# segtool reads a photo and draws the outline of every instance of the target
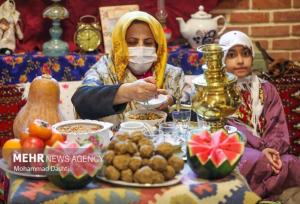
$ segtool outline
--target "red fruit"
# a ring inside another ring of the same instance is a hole
[[[45,144],[43,140],[39,138],[35,137],[28,137],[27,139],[26,137],[22,143],[22,152],[27,153],[42,153],[44,150]]]

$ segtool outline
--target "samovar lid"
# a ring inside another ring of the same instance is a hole
[[[206,75],[202,74],[192,80],[192,84],[202,86],[207,86],[207,80],[206,82],[205,76]],[[229,84],[236,81],[237,79],[238,78],[234,75],[228,72],[226,72],[225,75],[227,79],[227,83],[225,84]],[[225,79],[224,81],[226,81]]]

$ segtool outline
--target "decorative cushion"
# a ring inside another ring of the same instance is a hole
[[[26,100],[22,97],[24,90],[25,89],[18,85],[0,85],[0,146],[1,148],[7,139],[13,138],[13,127],[12,129],[14,119],[21,108],[26,102]]]
[[[271,82],[277,89],[282,100],[283,105],[287,120],[289,130],[291,145],[291,151],[296,155],[300,156],[300,66],[293,62],[286,60],[278,60],[269,65],[269,73],[263,73],[261,77]]]
[[[13,122],[17,114],[21,108],[26,102],[26,100],[22,98],[22,97],[24,90],[21,86],[17,85],[0,85],[0,144],[1,150],[3,145],[7,140],[8,140],[14,137],[13,134]],[[0,169],[0,202],[6,200],[7,196],[7,191],[9,184],[8,180],[4,173]]]

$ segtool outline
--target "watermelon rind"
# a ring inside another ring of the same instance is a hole
[[[67,176],[63,177],[59,176],[59,174],[49,174],[47,175],[50,182],[61,188],[70,190],[73,189],[80,189],[84,187],[88,184],[93,180],[93,177],[92,177],[88,175],[87,174],[82,177],[79,179],[75,178],[72,174],[68,174]]]
[[[83,187],[90,183],[97,174],[101,169],[102,165],[102,161],[101,157],[99,157],[98,153],[95,149],[94,145],[91,143],[80,146],[76,142],[72,142],[66,143],[57,142],[51,147],[47,147],[45,150],[45,155],[67,155],[71,157],[73,156],[80,155],[78,156],[84,155],[94,157],[92,156],[97,156],[98,159],[101,159],[100,162],[83,162],[79,163],[68,161],[70,162],[53,162],[47,161],[47,165],[51,170],[47,172],[48,179],[57,186],[66,189],[78,189]],[[58,167],[56,168],[50,168],[52,167]],[[61,170],[66,169],[68,170]]]
[[[217,168],[216,167],[211,160],[208,160],[206,164],[204,165],[201,164],[198,159],[197,155],[191,156],[190,155],[188,150],[187,153],[187,162],[190,167],[196,175],[200,178],[206,179],[210,179],[214,180],[215,179],[219,179],[224,177],[231,173],[234,170],[238,163],[242,155],[241,154],[232,166],[227,160],[224,162]]]
[[[229,135],[222,129],[218,131],[213,133],[212,136],[209,132],[211,139],[207,139],[207,132],[202,132],[194,134],[188,142],[187,145],[187,161],[192,170],[201,178],[208,179],[217,179],[222,178],[231,173],[234,169],[238,163],[244,151],[245,139],[241,134],[237,133],[233,133]]]

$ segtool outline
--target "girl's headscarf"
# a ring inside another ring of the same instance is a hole
[[[139,11],[132,11],[134,12],[129,12],[125,14],[118,20],[112,33],[112,45],[111,56],[114,66],[114,70],[117,76],[119,82],[123,82],[125,77],[126,68],[128,64],[128,49],[127,44],[125,39],[127,30],[133,21],[138,20],[144,22],[148,24],[151,30],[157,45],[157,62],[154,62],[154,71],[156,78],[157,86],[162,89],[163,83],[165,70],[167,59],[167,44],[162,26],[160,24],[154,17],[149,14],[145,12]]]
[[[251,40],[245,33],[238,31],[230,31],[222,35],[219,41],[219,44],[225,46],[225,50],[224,57],[226,57],[228,50],[233,47],[237,45],[242,45],[249,48],[252,52],[252,55],[253,59],[255,55],[254,51],[254,48]]]

